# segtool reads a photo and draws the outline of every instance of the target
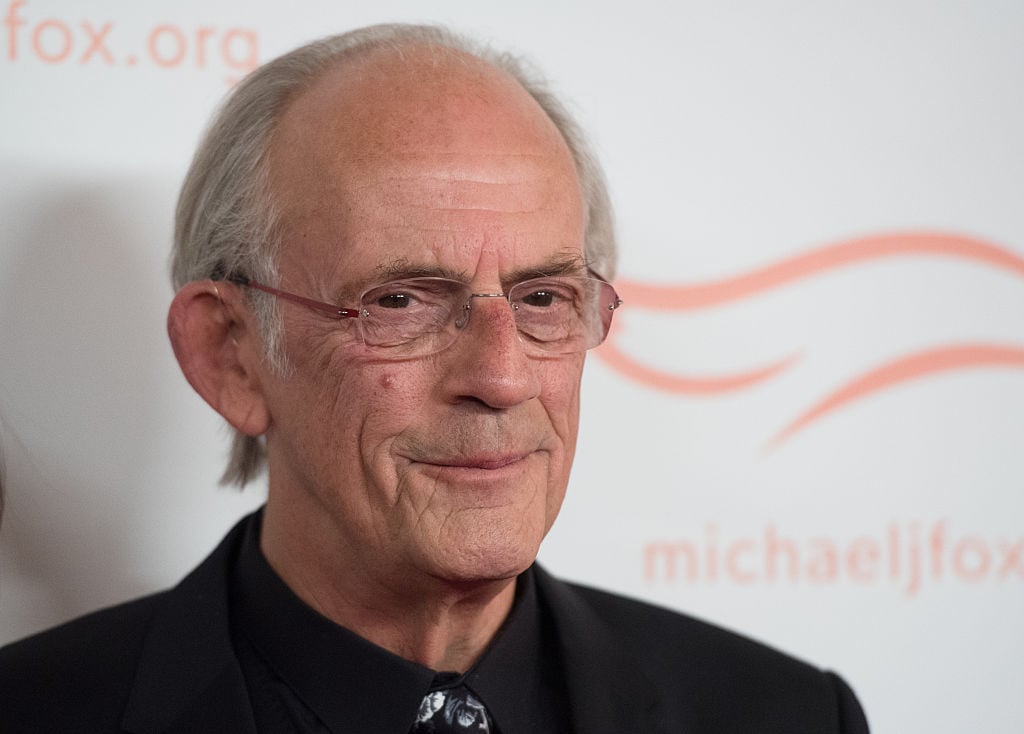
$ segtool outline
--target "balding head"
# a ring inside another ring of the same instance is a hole
[[[381,49],[327,72],[289,104],[274,133],[268,167],[271,190],[278,212],[279,230],[285,241],[278,261],[298,257],[304,268],[332,268],[336,262],[310,262],[310,253],[288,243],[320,240],[339,244],[325,251],[341,263],[367,240],[375,241],[383,226],[396,247],[401,236],[413,238],[423,249],[430,249],[431,233],[420,231],[435,215],[435,207],[443,206],[447,219],[460,218],[462,228],[477,227],[481,237],[491,234],[490,222],[553,205],[554,200],[572,190],[572,210],[564,213],[579,223],[579,237],[551,246],[580,247],[584,222],[582,200],[570,151],[560,133],[532,96],[508,73],[460,51],[429,46],[411,46],[400,51]],[[401,211],[401,230],[392,220],[396,211]]]

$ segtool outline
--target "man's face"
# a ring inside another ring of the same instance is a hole
[[[561,505],[575,447],[583,354],[544,358],[526,356],[506,300],[474,298],[470,320],[452,347],[428,357],[393,362],[365,350],[353,321],[336,321],[300,306],[282,303],[286,356],[295,369],[286,378],[264,375],[271,425],[267,435],[270,464],[269,513],[288,518],[292,541],[391,586],[427,578],[453,582],[512,577],[530,564]],[[476,292],[502,292],[518,280],[571,266],[582,272],[583,215],[578,183],[565,143],[532,100],[511,80],[475,62],[427,66],[378,58],[375,65],[331,73],[293,103],[277,131],[271,157],[272,184],[283,215],[282,289],[349,308],[368,287],[400,277],[436,275],[464,281]]]

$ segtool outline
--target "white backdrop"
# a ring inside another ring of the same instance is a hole
[[[259,488],[241,494],[215,487],[228,442],[218,420],[187,387],[172,359],[162,324],[171,293],[165,270],[174,198],[199,133],[222,94],[252,65],[319,35],[386,20],[438,20],[524,53],[544,69],[590,131],[610,177],[623,247],[619,285],[626,302],[611,342],[591,356],[585,377],[583,427],[569,498],[541,558],[556,573],[708,617],[843,673],[858,690],[876,732],[1021,732],[1024,721],[1024,299],[1024,5],[1015,0],[808,2],[577,3],[525,0],[502,8],[461,0],[336,3],[1,0],[0,13],[0,441],[7,461],[8,506],[0,538],[0,643],[106,604],[170,585],[202,558],[237,517],[262,501]]]

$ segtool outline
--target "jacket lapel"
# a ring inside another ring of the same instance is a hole
[[[577,732],[589,734],[621,734],[625,731],[652,734],[668,730],[662,725],[658,699],[640,661],[619,643],[611,630],[570,586],[555,579],[535,564],[534,571],[542,602],[547,605],[556,626],[562,659],[565,668],[574,728]]]
[[[124,731],[139,734],[257,734],[245,682],[232,647],[228,603],[230,575],[249,518],[239,523],[210,556],[162,600],[148,632],[122,723]],[[539,566],[533,567],[541,601],[550,612],[557,631],[575,731],[589,734],[656,733],[667,732],[662,722],[655,687],[650,682],[640,661],[619,643],[611,629],[572,587],[551,577]]]
[[[225,732],[252,734],[256,732],[245,682],[232,647],[228,605],[231,572],[248,518],[238,524],[204,562],[165,596],[155,615],[145,641],[134,683],[122,722],[125,731],[141,734],[221,734]]]

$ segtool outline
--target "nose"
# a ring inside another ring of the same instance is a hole
[[[477,298],[498,298],[505,299],[508,303],[508,298],[507,294],[499,292],[484,292],[480,293],[469,293],[468,297],[463,307],[456,320],[456,325],[459,329],[463,329],[468,322],[472,311],[473,300]]]
[[[480,293],[471,295],[467,302],[468,308],[460,315],[458,324],[462,331],[455,343],[448,350],[452,355],[447,377],[447,388],[452,400],[474,400],[496,409],[509,408],[538,396],[540,387],[536,361],[527,356],[516,325],[513,311],[506,297],[500,293]]]

